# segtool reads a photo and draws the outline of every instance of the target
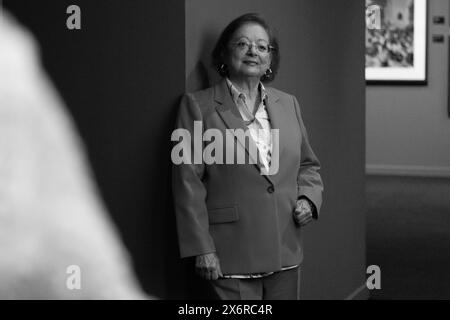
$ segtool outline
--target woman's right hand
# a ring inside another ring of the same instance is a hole
[[[220,266],[219,258],[216,253],[210,253],[197,256],[195,266],[197,274],[201,277],[207,280],[216,280],[223,276]]]

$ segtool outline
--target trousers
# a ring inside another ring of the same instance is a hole
[[[300,267],[289,270],[281,271],[265,277],[249,279],[221,279],[213,281],[209,281],[210,286],[218,299],[223,300],[298,300],[300,291]]]

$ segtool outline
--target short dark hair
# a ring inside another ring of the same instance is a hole
[[[271,52],[272,58],[270,67],[273,73],[264,75],[260,78],[262,82],[269,82],[274,80],[279,67],[280,57],[278,40],[277,39],[272,28],[268,24],[262,16],[256,13],[247,13],[233,20],[222,32],[212,52],[212,65],[222,77],[228,76],[228,69],[222,67],[225,63],[225,59],[229,54],[228,44],[236,31],[243,25],[253,23],[259,25],[265,29],[269,37],[269,43],[273,48]]]

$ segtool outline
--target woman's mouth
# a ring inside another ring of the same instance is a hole
[[[256,66],[258,63],[254,61],[244,61],[244,64],[251,66]]]

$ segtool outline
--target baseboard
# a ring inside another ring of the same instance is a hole
[[[365,283],[356,289],[349,295],[344,299],[346,300],[368,300],[370,297],[370,293],[368,288],[367,287],[366,283]]]
[[[426,166],[419,166],[397,165],[386,165],[366,164],[366,174],[373,175],[382,175],[405,176],[430,177],[435,177],[450,178],[450,167]]]

